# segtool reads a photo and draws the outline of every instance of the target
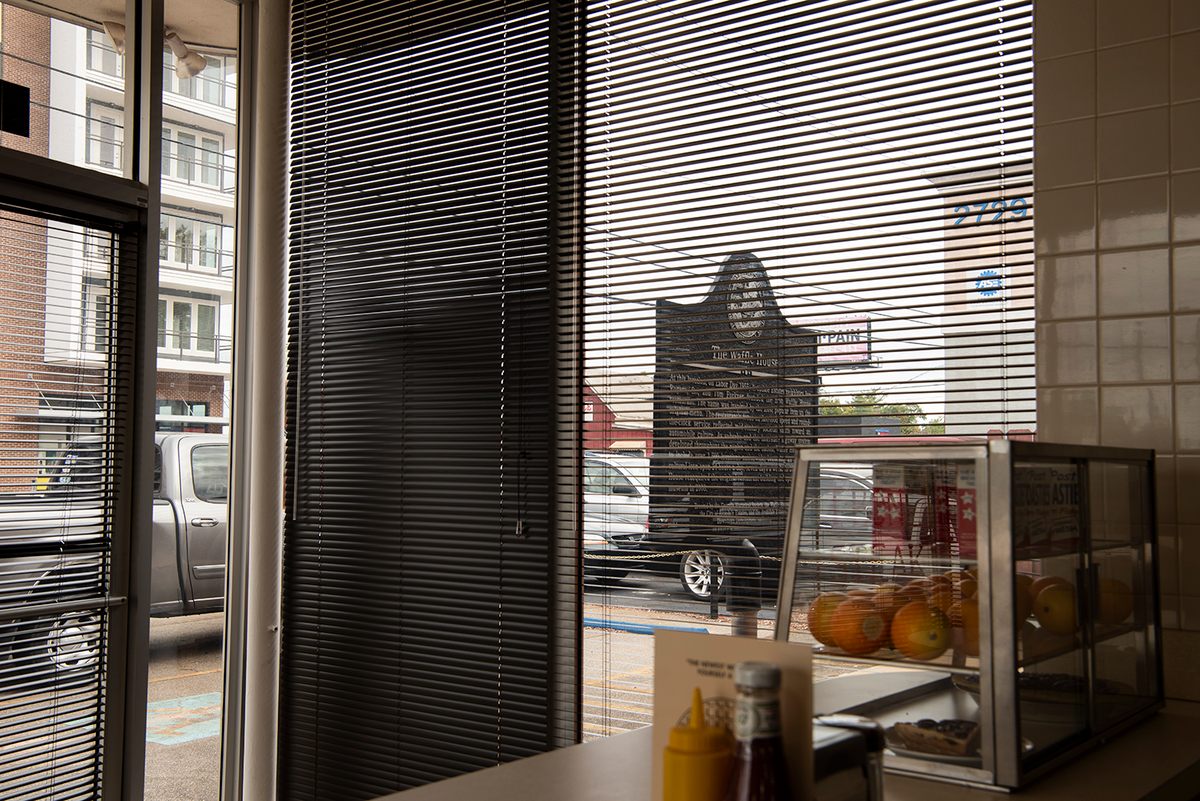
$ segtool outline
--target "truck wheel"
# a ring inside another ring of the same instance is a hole
[[[48,621],[45,638],[42,647],[45,659],[53,668],[56,674],[71,674],[91,668],[99,662],[101,649],[102,622],[99,614],[93,611],[76,611],[62,614]]]
[[[683,588],[692,598],[702,601],[708,601],[714,591],[719,592],[723,584],[727,565],[722,554],[713,550],[703,549],[687,551],[680,559],[680,578]]]

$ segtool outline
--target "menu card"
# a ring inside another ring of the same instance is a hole
[[[699,687],[703,696],[706,722],[725,725],[732,730],[736,693],[733,677],[734,667],[740,661],[758,661],[776,664],[781,668],[781,700],[782,732],[795,801],[812,798],[812,657],[809,645],[772,640],[665,630],[657,630],[655,634],[653,735],[653,801],[662,799],[663,751],[667,743],[669,730],[689,718],[693,687]]]

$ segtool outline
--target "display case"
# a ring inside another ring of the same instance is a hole
[[[884,726],[889,746],[884,765],[888,770],[1014,789],[1163,705],[1152,451],[995,440],[941,445],[821,446],[799,449],[791,500],[775,637],[813,643],[816,661],[845,670],[820,694],[839,710],[869,715]]]

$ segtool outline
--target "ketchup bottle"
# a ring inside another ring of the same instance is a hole
[[[742,662],[735,666],[734,677],[737,694],[735,728],[736,739],[733,774],[725,801],[792,801],[781,733],[780,696],[780,670],[776,665],[759,662]]]

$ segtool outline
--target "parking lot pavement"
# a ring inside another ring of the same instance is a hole
[[[147,726],[146,781],[145,800],[150,801],[217,801],[219,781],[221,696],[223,677],[222,661],[223,613],[151,620]]]

